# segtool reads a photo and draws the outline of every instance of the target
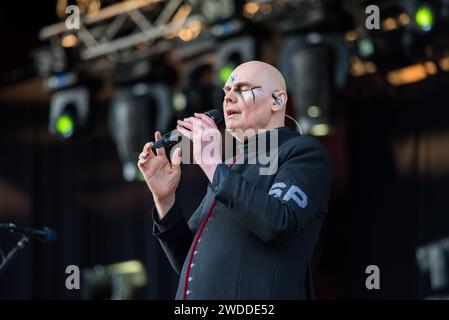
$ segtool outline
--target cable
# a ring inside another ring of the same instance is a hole
[[[292,117],[286,114],[285,113],[285,117],[286,117],[293,121],[296,125],[299,130],[300,135],[303,135],[303,132],[301,127],[297,121]]]
[[[6,258],[1,248],[0,250],[0,255],[2,259],[2,261],[0,263],[3,263],[6,259]]]

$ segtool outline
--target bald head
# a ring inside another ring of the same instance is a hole
[[[285,79],[277,68],[267,63],[261,61],[253,60],[254,61],[249,61],[239,65],[233,72],[233,74],[241,74],[243,73],[250,78],[254,77],[258,79],[259,81],[264,83],[266,87],[271,87],[275,90],[281,90],[285,91],[286,89]]]

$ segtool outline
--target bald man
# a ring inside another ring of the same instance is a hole
[[[314,138],[302,136],[284,126],[287,97],[285,81],[280,72],[271,65],[258,61],[251,61],[238,66],[232,73],[224,87],[223,111],[227,130],[241,143],[241,153],[231,161],[222,163],[220,154],[214,153],[208,161],[202,161],[204,140],[219,149],[220,139],[201,139],[207,132],[218,130],[213,120],[202,114],[178,121],[177,129],[193,142],[194,158],[210,181],[204,199],[187,222],[181,212],[182,204],[176,203],[175,192],[179,182],[181,157],[180,149],[175,149],[170,163],[163,149],[157,149],[156,155],[151,148],[152,142],[146,144],[139,158],[139,166],[155,201],[153,234],[157,237],[173,268],[181,276],[175,299],[314,299],[311,264],[314,248],[328,203],[331,175],[331,160],[323,146]],[[261,174],[262,163],[258,160],[261,152],[267,153],[277,161],[276,169],[268,174]],[[155,140],[162,136],[156,131]]]

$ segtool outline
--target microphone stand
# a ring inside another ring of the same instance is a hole
[[[22,235],[20,239],[17,243],[15,247],[6,255],[5,259],[1,262],[0,267],[0,275],[3,273],[6,268],[7,264],[11,262],[16,255],[18,254],[20,248],[22,250],[29,241],[29,237],[27,235],[23,234]]]

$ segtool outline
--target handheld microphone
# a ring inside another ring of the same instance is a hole
[[[43,242],[48,242],[56,240],[57,236],[56,232],[53,230],[47,227],[43,227],[42,229],[38,229],[22,228],[16,227],[16,225],[12,223],[7,223],[3,224],[0,224],[0,230],[3,229],[13,232],[15,232],[27,235],[39,240]]]
[[[165,134],[158,140],[154,143],[152,147],[153,149],[157,149],[163,147],[169,147],[179,142],[179,138],[183,135],[176,129]],[[213,119],[216,124],[219,124],[222,120],[223,118],[221,112],[217,109],[213,109],[204,113],[204,114]]]

